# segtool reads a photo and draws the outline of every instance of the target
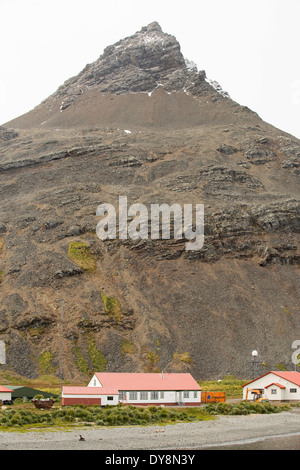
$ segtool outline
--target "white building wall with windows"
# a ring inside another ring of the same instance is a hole
[[[264,397],[270,401],[282,401],[286,399],[284,397],[286,389],[283,389],[276,384],[275,383],[271,385],[268,388],[264,389]]]
[[[122,402],[130,404],[165,404],[172,403],[176,404],[180,402],[181,403],[189,403],[200,402],[201,398],[201,391],[119,391],[119,402]]]
[[[250,389],[258,389],[263,390],[263,396],[271,401],[282,401],[286,400],[291,401],[300,401],[300,386],[276,374],[270,373],[258,378],[250,383],[246,384],[243,388],[243,399],[245,400],[246,396],[247,388],[249,389],[248,396],[248,400],[252,399]]]
[[[269,387],[265,388],[264,393],[267,399],[274,401],[275,400],[284,401],[286,400],[291,401],[293,400],[300,401],[300,387],[289,382],[290,383],[280,385],[284,385],[285,389],[280,387],[275,383],[271,384]],[[280,383],[278,380],[275,382]]]

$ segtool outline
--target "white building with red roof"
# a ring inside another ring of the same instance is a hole
[[[62,405],[69,405],[69,406],[77,404],[90,405],[100,405],[104,406],[109,405],[114,405],[118,404],[118,390],[113,387],[98,387],[74,386],[62,386]]]
[[[253,394],[252,390],[257,390],[261,393],[263,397],[271,401],[300,401],[300,373],[296,371],[271,371],[247,383],[243,387],[243,399],[245,399],[248,394],[248,400],[253,399]]]
[[[0,403],[2,403],[7,401],[11,401],[12,400],[12,396],[13,390],[10,389],[6,387],[0,385]]]
[[[110,404],[115,405],[119,403],[138,405],[168,405],[172,406],[181,405],[198,406],[201,402],[201,388],[192,376],[188,373],[115,373],[101,372],[94,375],[86,387],[63,387],[62,394],[62,405],[71,405],[76,403],[97,404],[105,405]]]

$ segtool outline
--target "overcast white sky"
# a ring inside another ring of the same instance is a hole
[[[299,58],[300,38],[300,0],[136,0],[0,0],[0,42],[1,46],[0,67],[0,125],[30,110],[55,91],[64,81],[80,72],[85,66],[98,58],[106,46],[134,33],[153,21],[158,21],[164,31],[175,36],[180,43],[184,56],[196,63],[199,70],[206,70],[207,77],[218,81],[234,100],[256,111],[262,119],[300,138],[300,62]]]

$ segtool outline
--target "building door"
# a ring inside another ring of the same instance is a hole
[[[182,391],[176,391],[176,402],[178,403],[182,403]]]

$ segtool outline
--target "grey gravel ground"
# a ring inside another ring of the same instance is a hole
[[[216,420],[160,426],[134,427],[83,428],[79,430],[65,431],[35,431],[23,433],[9,432],[0,432],[0,450],[166,450],[223,448],[232,449],[267,449],[271,448],[285,450],[300,450],[300,409],[276,414],[236,416],[219,416]],[[85,441],[79,441],[80,434],[84,437]]]

